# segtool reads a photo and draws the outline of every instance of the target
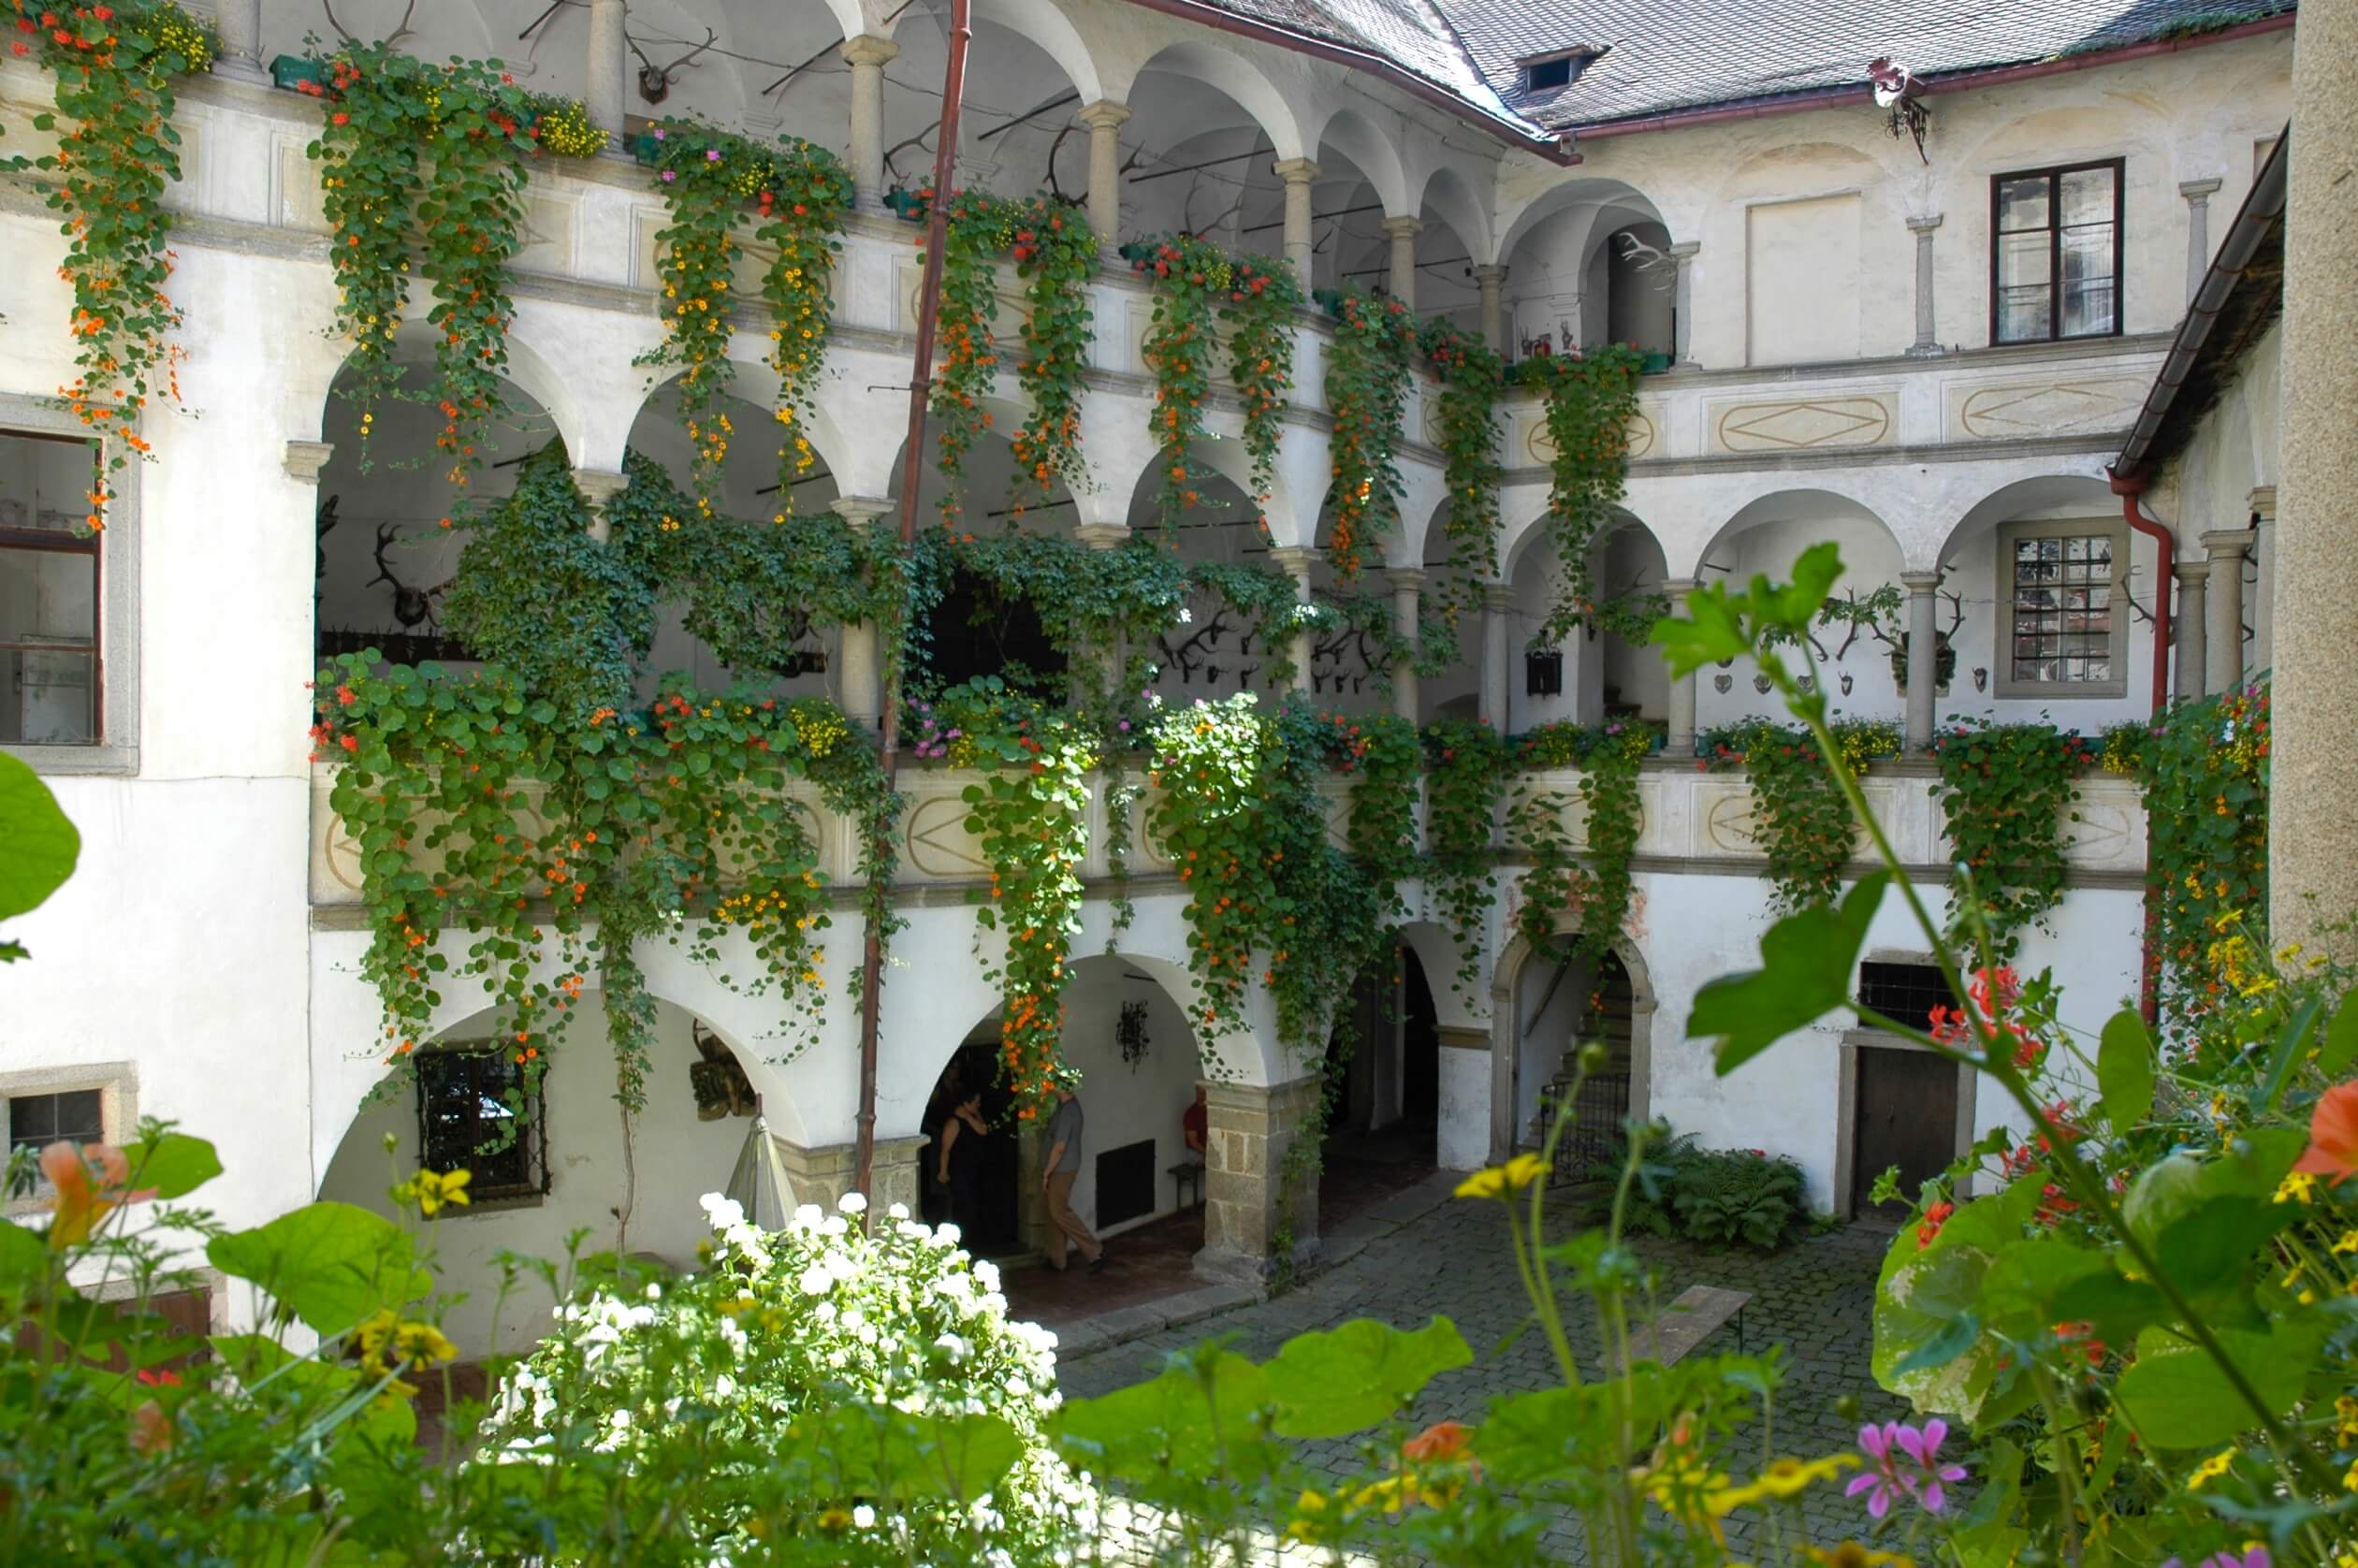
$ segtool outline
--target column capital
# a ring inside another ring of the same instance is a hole
[[[2219,177],[2182,181],[2177,188],[2181,196],[2191,202],[2205,202],[2211,196],[2222,188],[2223,181]]]
[[[2207,584],[2214,563],[2211,558],[2180,557],[2173,565],[2173,574],[2181,585],[2200,588]]]
[[[2205,530],[2198,536],[2213,562],[2243,557],[2255,541],[2255,531],[2249,529]]]
[[[898,45],[889,38],[872,35],[860,35],[845,40],[841,47],[842,55],[848,64],[881,67],[895,59],[900,51]]]
[[[1944,573],[1937,570],[1926,572],[1904,572],[1900,573],[1900,584],[1912,594],[1929,594],[1938,589],[1944,577]]]
[[[333,443],[324,442],[290,441],[285,443],[283,465],[287,475],[298,482],[315,486],[320,483],[322,472],[335,451]]]
[[[1320,177],[1319,166],[1313,160],[1306,157],[1278,161],[1273,164],[1273,170],[1287,184],[1308,184]]]
[[[1314,546],[1288,545],[1274,547],[1269,552],[1273,562],[1301,581],[1305,581],[1312,567],[1322,557],[1323,551]]]
[[[1675,600],[1679,600],[1700,586],[1696,579],[1686,579],[1666,578],[1661,585],[1661,590]]]
[[[1420,234],[1424,226],[1419,217],[1403,215],[1385,218],[1381,225],[1382,232],[1394,239],[1412,239]]]
[[[1426,579],[1426,573],[1422,569],[1410,567],[1392,567],[1384,570],[1384,576],[1396,592],[1419,591]]]
[[[1124,524],[1098,522],[1077,524],[1074,531],[1077,540],[1092,550],[1111,550],[1128,541],[1132,530]]]
[[[1701,248],[1701,242],[1696,240],[1683,240],[1672,244],[1667,247],[1667,254],[1683,262],[1696,254]]]
[[[619,472],[576,468],[572,472],[575,485],[587,500],[593,510],[602,515],[609,503],[628,486],[628,475]]]
[[[866,525],[894,509],[895,502],[887,497],[842,496],[830,502],[830,508],[856,527]]]
[[[1098,100],[1076,110],[1075,117],[1082,124],[1093,130],[1116,128],[1132,117],[1132,111],[1128,106],[1110,100]]]
[[[1942,212],[1909,216],[1904,220],[1908,229],[1921,236],[1928,235],[1942,225],[1944,216]]]
[[[1470,272],[1478,284],[1503,284],[1510,270],[1504,265],[1492,264],[1474,267]]]
[[[2249,507],[2263,522],[2272,522],[2276,519],[2277,504],[2277,486],[2273,485],[2256,486],[2249,494]]]
[[[1485,610],[1503,610],[1512,607],[1514,593],[1511,584],[1497,582],[1482,585],[1481,600]]]

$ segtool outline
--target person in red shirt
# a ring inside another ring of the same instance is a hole
[[[1201,1160],[1206,1158],[1208,1137],[1208,1116],[1205,1088],[1199,1082],[1192,1104],[1182,1113],[1183,1139],[1186,1149]]]

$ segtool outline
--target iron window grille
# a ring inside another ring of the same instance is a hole
[[[1563,690],[1563,655],[1560,649],[1528,650],[1525,655],[1526,694],[1532,696],[1559,696]]]
[[[545,1104],[540,1085],[527,1089],[522,1065],[496,1047],[459,1046],[420,1054],[417,1068],[421,1162],[427,1169],[444,1173],[461,1169],[470,1171],[469,1197],[478,1201],[544,1197],[550,1189]],[[543,1066],[540,1083],[545,1085],[546,1067]]]
[[[1937,965],[1869,960],[1860,965],[1859,1000],[1864,1007],[1897,1023],[1919,1028],[1929,1028],[1931,1009],[1955,1005],[1941,970]]]
[[[2124,161],[2110,160],[1996,175],[1991,180],[1991,342],[2008,344],[2119,335],[2122,327]]]

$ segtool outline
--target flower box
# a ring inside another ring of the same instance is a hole
[[[301,56],[283,54],[273,59],[269,67],[273,85],[281,89],[300,91],[306,84],[315,88],[326,86],[326,63]]]
[[[1650,353],[1643,356],[1640,366],[1640,374],[1655,374],[1667,372],[1671,369],[1672,357],[1668,353]]]
[[[913,224],[924,222],[929,213],[929,203],[921,194],[895,187],[883,197],[883,205],[895,213],[902,221]]]

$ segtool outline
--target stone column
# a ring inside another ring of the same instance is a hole
[[[589,504],[591,513],[590,536],[603,544],[610,537],[609,503],[628,486],[628,477],[619,472],[577,469],[574,472],[575,484]]]
[[[2211,560],[2180,559],[2174,568],[2179,589],[2174,621],[2176,642],[2175,695],[2183,701],[2199,698],[2205,694],[2207,674],[2205,589],[2211,572]]]
[[[1667,704],[1667,730],[1665,753],[1672,758],[1687,758],[1693,755],[1697,721],[1696,675],[1691,672],[1683,675],[1670,675]],[[1686,595],[1698,586],[1694,580],[1666,579],[1661,590],[1669,597],[1673,615],[1683,609]]]
[[[2276,524],[2276,486],[2255,486],[2248,499],[2253,524],[2253,549],[2262,592],[2254,613],[2254,638],[2249,663],[2254,670],[2274,670],[2277,563],[2278,557]]]
[[[584,97],[586,109],[592,123],[618,139],[624,133],[627,103],[626,90],[629,79],[624,0],[590,0],[587,68]]]
[[[850,719],[873,731],[881,726],[884,697],[878,626],[870,620],[841,625],[835,686],[837,701]],[[866,530],[895,508],[893,501],[881,497],[840,497],[831,504],[856,530]]]
[[[1080,109],[1075,118],[1089,130],[1089,173],[1087,206],[1089,220],[1099,240],[1101,251],[1111,256],[1119,243],[1121,167],[1118,128],[1132,115],[1128,106],[1102,99]]]
[[[793,1205],[813,1204],[828,1214],[836,1213],[840,1197],[856,1188],[857,1145],[851,1142],[805,1148],[772,1135],[792,1191]],[[902,1204],[913,1218],[919,1211],[920,1190],[919,1162],[929,1141],[922,1137],[877,1138],[874,1142],[871,1183],[875,1190],[866,1195],[880,1220],[891,1204]]]
[[[846,40],[841,51],[851,68],[852,91],[849,156],[848,160],[854,185],[855,208],[869,211],[880,211],[883,195],[883,69],[899,52],[897,45],[886,37],[864,34]]]
[[[1908,595],[1908,656],[1905,698],[1906,750],[1919,753],[1929,745],[1934,728],[1937,674],[1936,591],[1943,578],[1940,572],[1902,573],[1900,581]]]
[[[1510,713],[1508,615],[1514,600],[1511,586],[1502,583],[1486,584],[1482,592],[1481,659],[1479,673],[1477,719],[1503,735],[1508,733]]]
[[[1281,1191],[1281,1175],[1297,1132],[1321,1097],[1322,1082],[1315,1074],[1274,1088],[1206,1081],[1207,1124],[1204,1245],[1193,1262],[1197,1274],[1222,1283],[1257,1286],[1271,1279],[1278,1268],[1277,1241],[1288,1215],[1292,1222],[1292,1264],[1299,1269],[1317,1256],[1317,1179],[1315,1164],[1306,1167],[1290,1192]]]
[[[1303,546],[1281,546],[1271,550],[1272,560],[1294,579],[1298,601],[1305,604],[1311,603],[1311,571],[1320,553],[1316,548]],[[1307,629],[1297,631],[1289,641],[1289,657],[1294,665],[1291,689],[1306,694],[1313,690],[1313,636]]]
[[[1313,184],[1318,175],[1318,166],[1308,158],[1279,161],[1272,167],[1284,182],[1283,249],[1287,262],[1295,270],[1300,287],[1306,296],[1312,286],[1313,271],[1312,237],[1311,230]]]
[[[1505,356],[1507,351],[1502,304],[1502,287],[1509,270],[1505,267],[1493,265],[1474,268],[1473,272],[1479,293],[1479,321],[1483,340],[1493,352]]]
[[[1695,257],[1700,250],[1700,241],[1688,240],[1671,244],[1667,253],[1676,260],[1674,297],[1675,327],[1675,364],[1682,369],[1696,365],[1692,345],[1692,276]]]
[[[2199,289],[2212,259],[2207,232],[2207,206],[2209,197],[2221,188],[2222,181],[2217,178],[2180,182],[2179,193],[2189,205],[2189,240],[2186,297],[2190,305]]]
[[[2210,563],[2209,600],[2211,621],[2207,641],[2206,690],[2227,693],[2240,687],[2244,679],[2243,635],[2243,568],[2247,550],[2254,538],[2250,529],[2209,530],[2200,535]]]
[[[214,20],[220,49],[211,69],[214,75],[241,81],[262,83],[270,80],[260,54],[260,0],[215,0]]]
[[[1408,310],[1414,312],[1416,288],[1414,251],[1416,239],[1422,229],[1421,221],[1414,216],[1387,217],[1381,227],[1390,240],[1390,254],[1387,285],[1390,295]]]
[[[1419,642],[1420,588],[1425,576],[1422,571],[1412,568],[1392,568],[1385,573],[1392,591],[1392,621],[1394,635],[1413,650]],[[1419,701],[1418,677],[1410,653],[1396,660],[1391,670],[1391,691],[1394,713],[1413,724],[1419,719]]]
[[[1907,217],[1906,225],[1915,237],[1915,341],[1907,352],[1910,356],[1921,357],[1938,355],[1942,350],[1937,339],[1934,268],[1933,233],[1943,223],[1942,213]]]

